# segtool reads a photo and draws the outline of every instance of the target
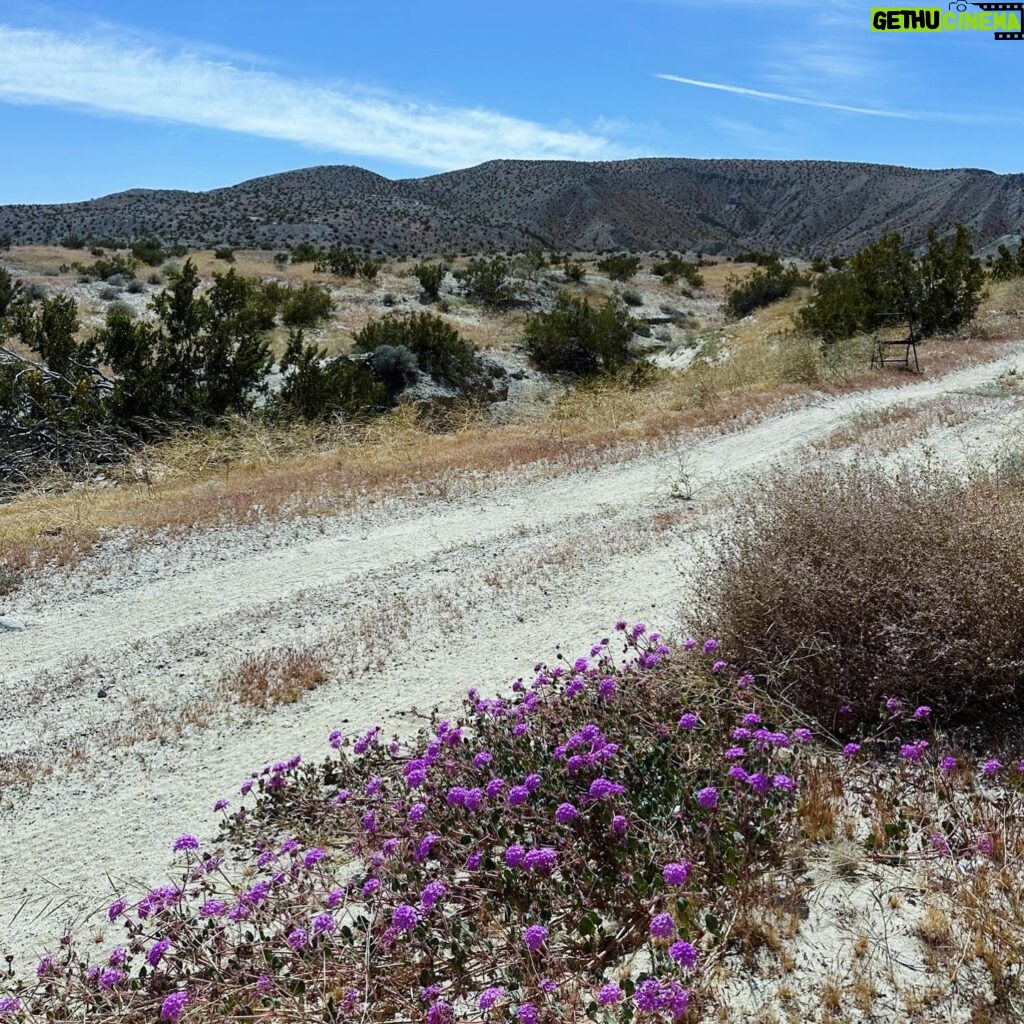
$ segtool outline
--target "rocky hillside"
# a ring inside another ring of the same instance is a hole
[[[323,166],[263,177],[208,192],[132,190],[81,203],[0,206],[0,236],[21,244],[55,243],[69,236],[132,238],[153,236],[166,243],[282,247],[302,241],[353,246],[378,253],[422,254],[523,249],[533,246],[580,251],[620,248],[642,250],[673,248],[724,254],[750,247],[780,250],[795,256],[855,251],[886,230],[897,229],[914,242],[922,241],[930,225],[944,229],[958,219],[970,225],[979,246],[1020,230],[1024,221],[1024,174],[1002,175],[975,169],[931,171],[880,165],[806,161],[713,160],[652,158],[613,162],[493,161],[472,168],[416,179],[391,180],[355,166]]]

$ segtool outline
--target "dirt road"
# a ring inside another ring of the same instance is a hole
[[[35,580],[6,609],[27,621],[25,632],[0,634],[0,752],[31,759],[75,762],[25,793],[0,793],[0,952],[53,942],[63,924],[105,905],[112,880],[156,884],[166,876],[170,841],[182,831],[213,832],[212,802],[233,794],[250,769],[294,753],[318,757],[332,727],[355,731],[379,723],[401,733],[418,724],[410,708],[453,707],[471,684],[493,692],[560,648],[571,654],[607,632],[620,615],[676,629],[691,577],[719,520],[715,506],[769,466],[811,458],[807,444],[861,413],[977,388],[1024,359],[1024,344],[1006,357],[938,379],[828,399],[735,433],[719,434],[602,468],[542,479],[508,479],[483,493],[417,505],[393,503],[358,516],[279,523],[200,534],[175,542],[116,540],[70,577]],[[212,697],[226,672],[246,653],[315,644],[331,651],[333,679],[297,703],[245,716]],[[1024,399],[972,398],[970,419],[911,446],[952,462],[990,454],[1024,424]],[[696,492],[689,503],[671,497],[682,457]],[[178,733],[189,708],[197,721]]]

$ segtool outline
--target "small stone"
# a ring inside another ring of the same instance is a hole
[[[26,628],[25,623],[21,620],[12,616],[5,616],[0,616],[0,630],[17,631],[21,631]]]

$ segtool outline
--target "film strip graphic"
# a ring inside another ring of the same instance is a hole
[[[973,3],[969,4],[985,12],[1013,12],[1017,13],[1022,28],[1024,28],[1024,2],[1006,3]],[[995,31],[994,36],[995,40],[1013,40],[1020,41],[1024,40],[1024,31]],[[960,10],[961,4],[948,5]]]

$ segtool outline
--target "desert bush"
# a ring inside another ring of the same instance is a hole
[[[598,261],[597,268],[606,274],[610,279],[618,281],[626,281],[632,278],[639,271],[640,262],[639,258],[625,254],[615,254]]]
[[[564,265],[564,274],[567,280],[575,283],[579,283],[583,281],[585,277],[585,269],[583,264],[579,261],[571,261],[567,260]]]
[[[582,377],[614,372],[631,363],[637,358],[630,345],[637,326],[623,306],[610,299],[598,308],[592,307],[583,299],[562,291],[550,312],[536,314],[528,319],[524,332],[524,340],[533,362],[541,369],[551,372],[562,372]]]
[[[165,259],[166,255],[158,242],[152,239],[142,239],[132,244],[131,249],[132,256],[140,262],[153,267],[161,265]]]
[[[788,296],[798,287],[806,283],[805,279],[794,266],[785,267],[777,260],[761,267],[742,280],[733,277],[729,282],[725,304],[725,309],[730,316],[740,318],[748,315],[755,310],[767,306]]]
[[[464,286],[469,296],[492,307],[500,308],[512,304],[519,295],[520,288],[511,276],[511,269],[506,259],[496,256],[491,258],[475,257],[470,259],[465,268],[455,271],[453,276]]]
[[[439,297],[440,291],[447,269],[446,265],[440,262],[434,263],[422,262],[413,267],[413,273],[419,283],[425,298],[429,301],[435,301]]]
[[[381,267],[381,262],[373,259],[367,259],[360,262],[358,269],[358,274],[367,284],[371,284],[375,282]]]
[[[213,253],[214,257],[219,260],[223,260],[229,262],[235,262],[234,250],[230,247],[223,247],[216,248]]]
[[[163,282],[163,276],[157,271],[152,271],[147,277],[147,283],[154,286],[160,286]]]
[[[642,306],[644,301],[642,295],[634,289],[625,289],[621,296],[622,300],[627,306],[636,307]]]
[[[409,314],[389,314],[369,323],[354,336],[354,347],[357,352],[372,353],[380,347],[403,348],[413,353],[418,368],[438,382],[461,388],[480,370],[475,347],[461,336],[448,322],[428,312],[418,312]]]
[[[334,309],[334,303],[329,293],[322,288],[307,282],[295,288],[285,290],[281,295],[281,319],[285,325],[293,327],[310,327],[322,320],[329,319]]]
[[[774,477],[753,493],[745,494],[731,530],[722,532],[716,567],[702,585],[708,623],[741,661],[801,708],[829,721],[841,705],[850,705],[857,718],[872,717],[885,695],[942,708],[955,716],[978,718],[1020,713],[1024,687],[1024,532],[1024,488],[978,480],[971,482],[925,470],[892,474],[855,464],[847,467],[826,466]]]
[[[699,271],[698,264],[685,259],[676,253],[669,253],[664,260],[660,261],[652,266],[652,273],[663,278],[668,283],[674,283],[680,276],[693,288],[701,288],[704,284],[704,278]]]
[[[372,350],[366,362],[373,374],[384,386],[391,400],[417,379],[419,371],[416,354],[404,345],[394,345],[384,344]]]
[[[121,283],[134,278],[137,264],[134,258],[115,253],[109,257],[100,257],[91,264],[72,263],[71,267],[77,272],[89,280],[98,280],[109,281],[113,278],[121,278]]]
[[[363,262],[357,254],[350,248],[341,248],[335,247],[328,250],[313,250],[314,271],[321,273],[329,272],[342,277],[353,277],[358,273]],[[300,262],[296,257],[293,252],[293,262]]]
[[[22,285],[20,281],[15,280],[6,268],[0,267],[0,317],[4,317],[15,302],[21,297]]]
[[[268,402],[268,413],[272,418],[312,421],[340,419],[346,420],[361,419],[387,408],[387,393],[369,368],[362,363],[344,356],[328,358],[323,347],[305,343],[302,330],[292,332],[285,352],[279,364],[284,377],[281,388]]]
[[[803,328],[829,342],[861,333],[873,331],[899,317],[907,323],[912,336],[923,337],[958,328],[972,320],[981,301],[985,274],[980,262],[972,254],[969,230],[959,223],[950,241],[931,230],[927,250],[919,260],[903,243],[900,234],[894,231],[859,252],[836,272],[817,278],[813,299],[800,310],[799,317]]]
[[[145,292],[145,287],[142,281],[135,279],[128,283],[126,290],[131,294],[141,294]]]
[[[1010,280],[1024,275],[1024,240],[1018,238],[1018,244],[1016,252],[1012,252],[1006,244],[1000,244],[998,248],[996,258],[992,261],[991,270],[993,278],[997,280]]]

